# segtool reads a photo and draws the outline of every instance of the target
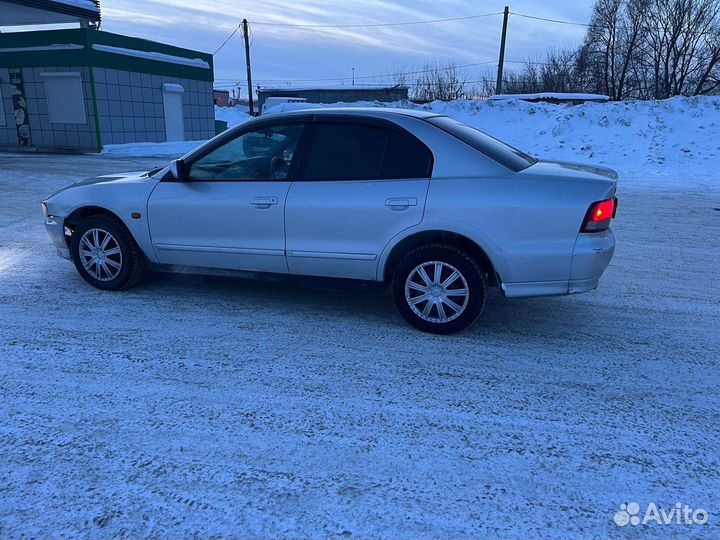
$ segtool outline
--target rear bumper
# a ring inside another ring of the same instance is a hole
[[[601,277],[612,259],[615,249],[615,238],[613,232],[609,229],[599,233],[582,233],[578,235],[573,253],[568,292],[569,294],[585,292],[596,288]]]
[[[615,239],[611,229],[597,233],[582,233],[578,235],[572,257],[569,280],[514,283],[502,283],[502,288],[506,297],[514,298],[548,296],[555,296],[587,292],[597,288],[601,277],[611,260],[615,249]]]
[[[66,259],[70,259],[70,253],[65,239],[63,223],[63,219],[54,216],[50,216],[45,219],[45,227],[56,249],[59,256]]]

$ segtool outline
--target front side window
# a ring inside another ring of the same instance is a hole
[[[287,180],[293,158],[304,127],[303,122],[262,128],[244,133],[228,142],[192,163],[190,170],[190,180],[206,181],[219,180]]]
[[[379,126],[348,122],[319,122],[315,127],[313,138],[308,148],[303,178],[307,180],[364,180],[418,178],[429,178],[432,168],[432,153],[424,144],[408,132],[386,128]]]

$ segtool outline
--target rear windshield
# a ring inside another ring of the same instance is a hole
[[[437,116],[426,119],[432,124],[440,128],[473,147],[487,156],[508,168],[516,172],[520,171],[536,163],[536,159],[513,147],[491,136],[472,127],[445,116]]]

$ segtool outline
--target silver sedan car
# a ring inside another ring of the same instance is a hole
[[[616,173],[610,169],[536,159],[448,116],[406,110],[350,108],[296,111],[255,119],[220,135],[162,169],[139,173],[125,173],[81,181],[50,196],[43,203],[46,227],[60,255],[73,261],[80,275],[95,288],[118,291],[136,284],[148,270],[198,272],[221,268],[246,276],[276,275],[345,279],[389,285],[398,309],[409,323],[426,332],[451,333],[466,328],[480,316],[489,286],[498,286],[506,297],[552,296],[594,290],[614,253],[615,240],[609,226],[616,210]]]

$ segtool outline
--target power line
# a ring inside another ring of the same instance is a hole
[[[365,28],[388,27],[440,23],[475,19],[489,17],[503,14],[503,12],[492,12],[483,14],[471,15],[458,17],[412,21],[385,23],[349,24],[302,24],[276,23],[265,21],[253,21],[252,24],[275,27],[310,29],[337,28]],[[592,27],[592,24],[583,23],[549,18],[514,12],[510,12],[511,15],[536,20],[560,24],[571,25],[586,27]],[[233,31],[212,54],[217,54],[241,28],[239,24]]]
[[[366,87],[389,88],[394,86],[398,86],[412,88],[427,86],[436,86],[448,84],[446,82],[440,81],[425,81],[423,82],[407,82],[409,83],[399,85],[378,83],[372,83],[361,85]],[[460,79],[457,84],[469,84],[482,82],[495,84],[495,79],[483,78],[478,79],[470,79],[466,80]],[[246,81],[242,80],[235,83],[224,83],[213,85],[217,88],[225,89],[226,88],[232,89],[246,84]],[[348,84],[334,87],[332,89],[353,89],[353,85]],[[289,88],[289,90],[293,90],[293,88]]]
[[[484,14],[438,19],[385,23],[353,24],[300,24],[278,23],[259,21],[252,21],[252,24],[267,26],[295,28],[359,28],[382,27],[412,25],[438,23],[474,19],[488,17],[502,14],[502,12],[493,12]]]
[[[276,23],[264,21],[256,21],[252,23],[267,26],[290,28],[320,29],[325,28],[362,28],[385,27],[426,24],[475,19],[505,14],[502,12],[488,13],[449,18],[387,23],[347,24],[298,24]],[[363,80],[392,77],[392,74],[381,74],[356,77],[334,77],[303,79],[259,79],[255,80],[266,84],[274,83],[346,81],[358,79]],[[456,66],[449,66],[442,68],[433,68],[399,73],[400,76],[421,74],[440,70],[445,71],[453,69],[461,69],[469,67],[500,63],[491,61],[485,61]],[[520,17],[553,23],[589,27],[594,26],[589,24],[543,17],[520,13],[510,12],[506,9],[505,17],[511,14]],[[242,25],[238,25],[214,52],[214,56],[221,51],[240,29]],[[249,36],[245,35],[247,49],[252,43],[252,34],[248,27]],[[523,63],[523,61],[506,60],[510,63]],[[547,65],[540,62],[532,62],[539,65]],[[251,38],[249,44],[247,38]]]
[[[295,83],[301,83],[343,81],[351,81],[352,77],[328,77],[324,78],[304,79],[282,78],[262,78],[254,79],[255,83],[270,84]],[[498,61],[486,61],[454,66],[442,67],[435,69],[418,70],[400,73],[403,75],[413,75],[438,71],[446,71],[452,69],[461,69],[469,67],[484,65],[495,65]],[[219,83],[215,86],[233,86],[236,84],[246,84],[246,80],[240,80],[232,78],[218,78],[214,79]],[[394,76],[391,72],[384,74],[371,75],[359,77],[357,75],[354,79],[367,79],[390,78]],[[528,62],[523,60],[505,60],[506,63],[516,63],[523,64]],[[540,62],[530,61],[535,65],[549,65],[545,62]]]
[[[276,23],[265,21],[253,21],[252,24],[275,27],[292,28],[316,29],[329,28],[364,28],[387,27],[438,23],[467,20],[489,17],[504,14],[502,12],[489,13],[457,17],[425,20],[387,23],[345,24],[302,24]],[[548,18],[515,12],[510,12],[511,15],[536,20],[560,24],[571,25],[586,27],[592,27],[592,24]],[[216,50],[213,54],[217,54],[238,31],[241,25],[238,25]]]
[[[492,60],[490,61],[477,62],[468,64],[442,67],[397,73],[400,75],[412,75],[432,72],[437,71],[446,71],[454,69],[460,69],[483,65],[496,64],[496,61]],[[257,79],[258,82],[314,82],[337,81],[350,81],[353,77],[327,77],[323,78],[301,79]],[[363,79],[372,79],[392,76],[394,74],[376,74],[378,75],[356,76],[354,80]],[[234,81],[237,79],[215,79],[219,81]],[[510,62],[522,62],[520,61],[507,61]]]
[[[514,12],[510,12],[511,15],[513,15],[525,18],[543,21],[561,24],[582,26],[587,27],[593,26],[591,24],[560,20],[556,19],[547,18],[536,16],[519,13]]]
[[[216,55],[219,51],[223,49],[224,47],[236,33],[240,30],[241,26],[242,25],[238,25],[234,30],[223,42],[213,53],[213,55]]]

